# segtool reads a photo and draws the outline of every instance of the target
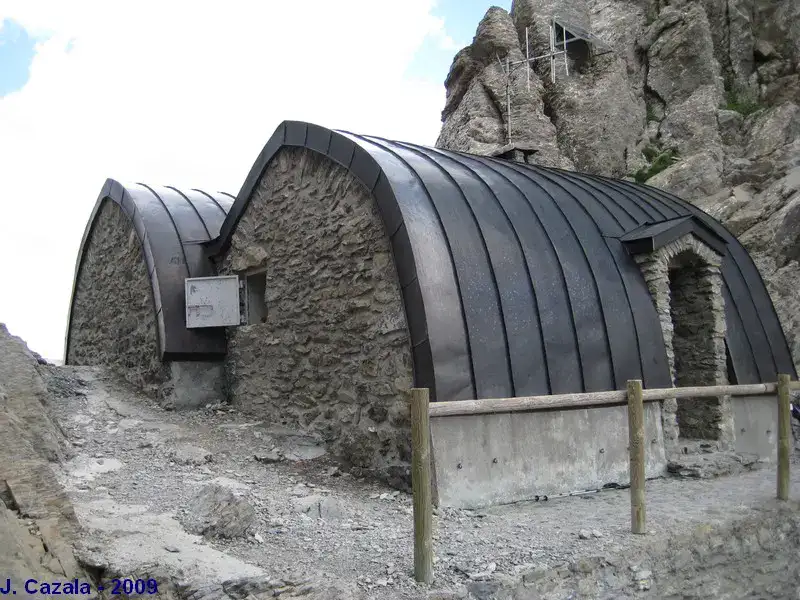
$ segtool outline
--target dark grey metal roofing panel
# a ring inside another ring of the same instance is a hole
[[[209,234],[202,219],[193,204],[182,194],[173,188],[161,186],[151,186],[140,183],[136,185],[144,187],[157,197],[167,214],[166,223],[171,223],[177,236],[171,236],[182,248],[188,244],[209,240]]]
[[[563,322],[558,324],[558,329],[563,331],[562,336],[567,336],[567,328],[572,324],[578,345],[580,361],[580,379],[570,385],[580,384],[582,391],[592,391],[614,389],[613,373],[603,303],[599,300],[606,295],[598,287],[598,281],[595,274],[598,267],[594,262],[599,236],[594,224],[590,222],[580,208],[578,200],[555,179],[544,176],[539,172],[517,163],[511,163],[511,167],[523,174],[543,191],[535,196],[542,219],[556,248],[564,273],[564,280],[570,300],[572,319],[564,319],[563,309],[557,314]],[[496,163],[499,159],[490,159]],[[533,277],[538,276],[534,270]]]
[[[569,171],[557,171],[567,179],[574,182],[595,197],[597,201],[601,202],[613,216],[622,229],[626,231],[644,221],[650,219],[657,220],[661,217],[656,215],[652,208],[640,202],[631,202],[629,197],[610,185],[600,185],[590,177],[583,174]]]
[[[331,139],[329,147],[328,157],[344,167],[349,169],[356,146],[351,139],[347,137],[341,132],[333,131],[331,135]],[[394,195],[394,191],[390,191],[390,195]],[[273,134],[273,139],[276,137]]]
[[[195,189],[182,191],[182,194],[190,201],[202,220],[204,228],[207,232],[208,239],[213,239],[217,237],[221,226],[233,201],[232,197],[221,194],[209,194],[200,190]]]
[[[496,284],[492,260],[480,227],[479,219],[464,190],[456,179],[460,175],[447,170],[421,150],[383,141],[378,143],[393,150],[404,158],[410,168],[419,175],[435,207],[440,223],[446,234],[459,285],[461,303],[469,336],[477,397],[507,397],[510,389],[510,378],[506,340],[505,323]]]
[[[746,330],[727,286],[723,290],[726,313],[727,332],[726,337],[732,366],[738,382],[747,381],[760,381],[761,378],[759,372]],[[730,353],[731,348],[746,349],[750,351],[739,351]]]
[[[541,382],[540,387],[532,389],[531,394],[566,393],[574,389],[576,381],[582,386],[581,358],[575,331],[572,303],[566,283],[565,266],[561,259],[560,251],[545,223],[537,197],[544,194],[543,190],[508,163],[496,163],[493,169],[487,169],[489,159],[474,157],[483,166],[483,170],[497,173],[508,181],[518,193],[512,195],[503,195],[503,199],[519,233],[525,255],[530,284],[534,288],[539,316],[541,353],[545,360],[531,365]],[[531,352],[536,353],[536,338],[531,338]],[[548,387],[541,385],[547,380]]]
[[[557,172],[588,193],[603,205],[616,222],[612,226],[606,218],[604,229],[600,219],[596,220],[604,236],[605,242],[614,259],[614,263],[624,291],[619,297],[620,301],[613,303],[612,311],[618,320],[627,318],[631,320],[633,327],[613,328],[614,332],[610,339],[615,343],[611,353],[618,357],[615,361],[615,377],[618,383],[629,376],[637,355],[641,368],[640,377],[654,385],[670,386],[670,382],[665,376],[667,361],[659,326],[654,328],[649,308],[651,301],[649,292],[638,267],[629,260],[621,243],[609,234],[615,231],[623,231],[651,218],[663,216],[651,207],[603,182],[598,183],[590,176],[561,170]]]
[[[331,139],[332,132],[325,128],[316,125],[308,124],[307,139],[306,144],[308,148],[316,151],[322,154],[327,154]]]
[[[405,288],[417,278],[414,258],[411,245],[405,224],[402,224],[391,237],[392,250],[394,259],[399,271],[403,273],[403,278],[399,280],[400,286]]]
[[[500,173],[483,169],[477,159],[441,150],[429,150],[450,158],[464,168],[487,195],[491,195],[499,210],[495,215],[500,221],[489,221],[484,229],[484,234],[489,244],[494,247],[494,254],[498,254],[497,246],[501,248],[497,281],[507,327],[511,332],[520,330],[536,332],[535,338],[542,341],[537,345],[514,335],[508,335],[506,340],[512,376],[513,388],[516,395],[530,395],[551,389],[547,370],[542,368],[545,363],[545,356],[540,317],[535,290],[529,275],[529,259],[520,236],[525,234],[518,229],[524,221],[515,212],[525,207],[524,197],[508,178],[503,177]]]
[[[577,392],[624,388],[626,379],[642,378],[647,388],[672,385],[658,317],[643,275],[620,238],[645,224],[688,217],[724,244],[723,273],[729,332],[726,338],[739,384],[774,380],[777,370],[795,374],[787,345],[765,287],[750,257],[727,230],[699,209],[661,190],[628,182],[328,130],[304,123],[286,122],[279,127],[258,158],[209,251],[213,254],[223,253],[260,177],[275,154],[284,146],[303,147],[325,155],[345,167],[372,192],[392,244],[412,340],[415,385],[431,388],[434,400],[453,400],[479,397]]]
[[[604,366],[602,361],[593,360],[597,368],[597,382],[586,386],[591,390],[624,386],[632,365],[640,360],[636,350],[635,331],[630,325],[632,316],[630,298],[612,250],[608,245],[604,234],[609,231],[622,230],[624,221],[614,211],[615,204],[602,194],[596,194],[592,189],[576,179],[565,177],[559,181],[553,174],[537,168],[536,173],[549,180],[557,183],[558,187],[574,202],[561,203],[577,237],[585,240],[583,244],[588,264],[591,270],[593,287],[601,310],[603,320],[595,323],[597,334],[605,340],[604,350],[610,364]],[[601,381],[603,377],[612,377],[610,385]]]
[[[466,324],[466,316],[461,298],[462,290],[449,240],[436,204],[420,173],[411,168],[406,157],[401,156],[396,150],[366,139],[350,139],[355,146],[357,140],[383,159],[383,170],[390,184],[391,197],[378,200],[379,207],[395,203],[403,216],[409,247],[402,253],[413,257],[413,262],[396,262],[400,281],[409,281],[404,292],[404,299],[412,299],[413,303],[405,303],[408,322],[419,321],[417,312],[424,316],[427,339],[413,342],[431,350],[431,363],[436,369],[435,377],[433,371],[415,374],[419,381],[428,381],[435,385],[434,393],[448,398],[463,399],[474,398],[476,394],[472,362],[471,345]],[[403,189],[407,193],[396,195],[394,189]],[[357,156],[356,149],[365,150],[356,145],[351,156]],[[395,237],[394,242],[403,243],[402,238]]]
[[[77,260],[66,335],[65,358],[69,351],[69,331],[75,291],[85,251],[102,204],[107,200],[116,203],[131,221],[142,247],[143,260],[150,278],[154,307],[154,316],[159,334],[159,352],[162,360],[188,360],[222,356],[226,350],[224,331],[187,329],[185,325],[185,306],[184,279],[189,276],[206,276],[214,274],[214,270],[202,246],[216,237],[233,202],[233,196],[221,193],[210,194],[197,190],[184,192],[171,187],[149,186],[142,184],[123,185],[109,178],[103,186],[84,233]]]
[[[669,387],[671,382],[668,376],[668,363],[660,327],[655,327],[650,307],[652,303],[649,290],[637,265],[631,261],[622,244],[616,239],[606,237],[605,242],[611,254],[624,289],[624,302],[620,301],[614,309],[618,311],[625,310],[629,315],[629,320],[616,335],[622,339],[618,342],[615,350],[619,357],[615,362],[615,375],[618,388],[623,386],[620,382],[632,378],[638,378],[650,383],[650,387]],[[635,372],[637,360],[640,374],[635,377],[631,377],[631,373]]]
[[[363,148],[359,145],[356,145],[354,150],[349,169],[353,175],[357,178],[371,191],[373,191],[378,181],[381,170],[372,156]]]
[[[303,122],[291,121],[287,121],[284,135],[284,143],[293,146],[305,146],[307,141],[308,124]]]
[[[386,230],[391,237],[403,226],[403,218],[397,203],[389,200],[394,197],[391,191],[391,186],[385,172],[381,172],[373,193],[378,203],[378,207],[383,217]],[[405,285],[402,281],[400,285]]]

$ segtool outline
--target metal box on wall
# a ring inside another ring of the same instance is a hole
[[[240,325],[239,279],[236,275],[208,277],[190,278],[185,279],[186,317],[186,328],[194,328],[235,326]]]

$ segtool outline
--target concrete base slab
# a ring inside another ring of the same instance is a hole
[[[431,418],[431,425],[435,475],[440,505],[461,508],[477,508],[533,499],[537,495],[552,495],[580,490],[597,489],[608,483],[629,484],[629,466],[627,406],[618,406],[575,410],[477,415]],[[645,404],[646,458],[646,473],[649,478],[665,474],[666,466],[660,403],[654,402]]]
[[[757,455],[760,460],[767,462],[775,462],[777,458],[778,414],[777,398],[773,396],[757,396],[753,397],[731,397],[734,421],[735,451],[740,454],[750,454]]]
[[[165,395],[167,403],[176,409],[195,409],[204,407],[208,404],[217,404],[225,401],[224,378],[224,364],[219,361],[175,361],[170,363],[170,374],[169,389]]]

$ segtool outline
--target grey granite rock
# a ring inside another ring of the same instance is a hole
[[[76,541],[80,528],[72,505],[50,465],[68,458],[64,436],[58,425],[51,420],[45,408],[49,398],[46,386],[39,372],[40,362],[21,340],[9,334],[4,325],[0,323],[0,539],[2,543],[0,558],[3,588],[8,578],[17,590],[22,590],[25,580],[52,581],[71,580],[76,577],[88,582],[88,575],[73,556],[72,544]]]
[[[198,534],[210,538],[234,538],[243,537],[254,530],[257,520],[257,514],[254,508],[245,498],[241,497],[228,487],[216,484],[210,484],[203,487],[181,516],[181,523],[188,532]]]

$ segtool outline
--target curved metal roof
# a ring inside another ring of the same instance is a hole
[[[151,186],[140,183],[124,185],[112,179],[107,179],[100,193],[84,233],[78,256],[68,319],[65,360],[69,350],[69,332],[75,293],[85,251],[93,230],[97,216],[104,201],[108,200],[117,204],[131,221],[143,249],[143,257],[150,277],[159,339],[159,350],[162,360],[180,360],[224,355],[226,348],[224,331],[213,329],[187,329],[185,318],[185,278],[215,275],[214,267],[206,255],[203,245],[218,236],[221,226],[233,203],[233,196],[222,192],[210,193],[194,189],[182,191],[170,186]]]
[[[720,223],[687,202],[650,186],[325,129],[308,123],[288,121],[280,125],[259,156],[222,227],[219,239],[209,247],[212,253],[224,252],[254,189],[271,159],[283,147],[304,147],[343,165],[373,193],[392,245],[410,330],[416,385],[430,388],[437,401],[623,389],[627,379],[641,378],[647,387],[669,387],[671,382],[658,316],[641,272],[620,238],[645,224],[691,216],[724,242],[723,276],[728,328],[727,342],[738,383],[775,381],[777,372],[795,373],[789,349],[764,283],[745,249]]]

